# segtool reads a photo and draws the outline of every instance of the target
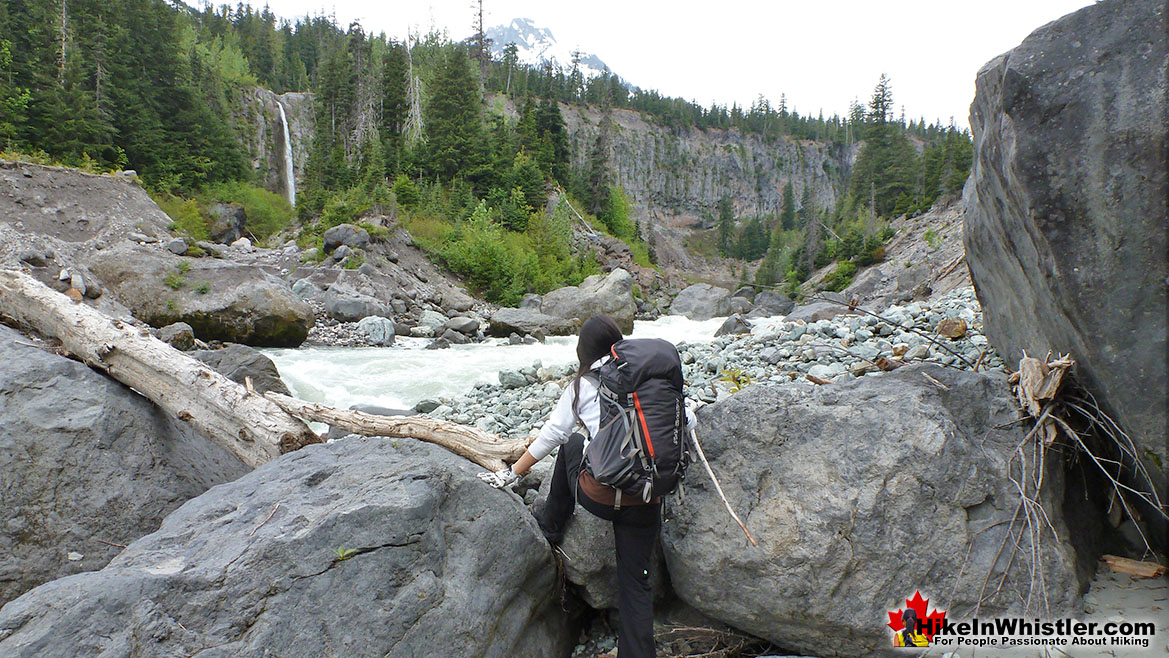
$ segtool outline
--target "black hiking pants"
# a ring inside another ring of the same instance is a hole
[[[653,634],[653,602],[649,576],[650,563],[656,539],[660,533],[661,504],[625,506],[618,510],[592,500],[579,488],[578,481],[583,459],[584,437],[575,432],[560,449],[554,466],[549,496],[537,519],[541,528],[550,541],[557,544],[563,536],[564,529],[577,501],[592,514],[613,523],[616,550],[618,597],[618,655],[622,658],[652,658],[656,655]]]

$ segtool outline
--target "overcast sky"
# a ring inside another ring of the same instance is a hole
[[[483,0],[488,27],[523,16],[552,31],[558,41],[598,55],[616,73],[637,86],[693,100],[707,107],[710,103],[749,105],[760,93],[775,103],[784,92],[790,108],[805,113],[845,114],[852,98],[865,103],[881,72],[891,77],[897,113],[903,105],[908,118],[922,117],[966,127],[976,72],[986,61],[1012,48],[1037,27],[1090,4],[1093,0],[885,0],[783,0],[761,1],[731,0],[594,0],[583,2],[520,0]],[[368,31],[403,38],[408,31],[444,30],[456,40],[472,33],[472,0],[267,0],[272,11],[285,17],[331,12],[343,27],[356,18]],[[250,0],[261,7],[265,0]]]

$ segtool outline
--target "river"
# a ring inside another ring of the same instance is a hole
[[[368,404],[394,408],[409,409],[422,399],[457,396],[466,393],[480,382],[497,383],[500,370],[525,368],[539,359],[545,367],[576,363],[575,348],[576,336],[548,338],[545,344],[507,345],[505,339],[490,339],[483,343],[453,346],[443,350],[425,350],[430,339],[398,338],[396,346],[385,348],[328,348],[266,349],[262,351],[276,363],[283,379],[296,397],[345,409],[355,404]],[[662,338],[675,342],[709,342],[725,318],[694,322],[680,316],[666,316],[654,321],[636,321],[632,337]]]

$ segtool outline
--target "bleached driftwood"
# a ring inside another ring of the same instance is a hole
[[[247,392],[245,388],[150,335],[148,331],[116,320],[49,288],[24,272],[0,269],[0,314],[43,335],[58,339],[68,353],[130,387],[179,419],[190,423],[194,429],[234,454],[245,464],[254,468],[281,454],[321,440],[304,422],[288,414],[264,397]]]
[[[476,428],[420,416],[383,416],[352,410],[343,410],[318,403],[309,402],[273,392],[267,392],[263,396],[290,414],[311,422],[321,422],[363,435],[413,438],[438,445],[491,471],[498,471],[519,459],[527,448],[528,440],[504,440]]]

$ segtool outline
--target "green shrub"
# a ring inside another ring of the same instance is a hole
[[[392,190],[397,203],[401,207],[407,209],[413,209],[419,206],[421,196],[418,187],[408,177],[403,174],[399,174],[394,183]]]
[[[218,202],[236,203],[242,206],[246,215],[246,228],[251,235],[258,240],[262,241],[286,229],[296,217],[296,212],[285,197],[261,188],[238,182],[217,184],[205,191],[201,198],[206,207]]]
[[[170,230],[178,232],[196,241],[209,239],[209,230],[207,220],[203,215],[197,202],[192,199],[186,199],[164,192],[152,194],[152,198],[162,211],[172,219]]]
[[[195,292],[199,294],[207,294],[210,290],[210,283],[206,281],[202,281],[195,289]]]
[[[183,287],[186,283],[184,275],[175,271],[166,275],[164,279],[164,284],[172,289],[177,290]]]
[[[837,263],[837,267],[825,280],[825,284],[828,290],[838,292],[846,288],[852,281],[856,272],[856,265],[849,261],[842,261]]]
[[[924,239],[930,247],[936,249],[940,245],[941,239],[939,235],[932,229],[928,229],[923,236]]]

